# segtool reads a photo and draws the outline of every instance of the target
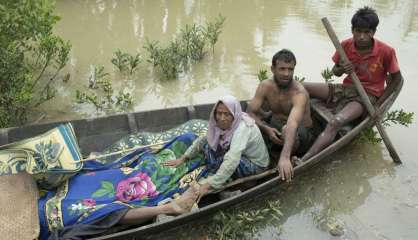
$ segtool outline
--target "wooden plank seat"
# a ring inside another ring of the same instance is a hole
[[[312,99],[310,100],[311,108],[319,117],[320,117],[327,122],[327,123],[331,121],[331,119],[335,117],[335,114],[333,113],[333,109],[326,106],[326,104],[318,99]],[[353,129],[353,125],[350,124],[343,127],[343,128],[339,130],[338,135],[340,137],[344,136],[345,135],[350,131]]]

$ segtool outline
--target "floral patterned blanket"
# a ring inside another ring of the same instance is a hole
[[[187,129],[204,135],[207,121],[201,121],[189,122],[180,126],[170,135],[165,132],[156,134],[148,133],[136,134],[128,136],[111,146],[107,151],[120,149],[120,146],[133,147],[137,145],[145,145],[158,141],[162,141],[175,137],[169,142],[156,151],[142,148],[119,158],[85,162],[81,170],[54,190],[48,191],[38,202],[41,231],[41,239],[45,239],[50,231],[76,224],[86,224],[103,217],[113,212],[123,209],[158,205],[183,193],[188,187],[190,182],[206,176],[207,171],[204,165],[205,161],[202,154],[176,168],[164,167],[161,163],[170,159],[175,159],[181,156],[198,136],[191,132],[184,133]],[[145,134],[150,138],[144,138]],[[139,137],[143,140],[138,141]],[[195,129],[196,125],[199,130]]]

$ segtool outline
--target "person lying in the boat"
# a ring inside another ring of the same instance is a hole
[[[331,144],[339,130],[344,126],[363,115],[365,111],[362,101],[354,85],[350,75],[353,71],[356,73],[372,104],[385,99],[402,78],[395,51],[392,47],[374,37],[379,20],[375,10],[369,7],[363,7],[354,14],[351,20],[352,38],[345,40],[341,43],[344,50],[350,62],[342,62],[339,53],[335,52],[332,59],[335,64],[332,69],[333,74],[338,77],[347,74],[342,84],[310,83],[305,83],[304,85],[311,97],[320,99],[326,102],[337,110],[337,114],[327,125],[324,131],[319,136],[307,153],[300,160],[305,161],[317,153]],[[380,114],[376,110],[376,115],[371,117],[375,119],[381,118]],[[388,84],[387,91],[385,91],[385,80]],[[386,78],[388,74],[391,78]]]
[[[273,74],[273,78],[261,82],[258,87],[248,109],[249,114],[255,119],[257,124],[264,135],[269,149],[273,153],[278,153],[281,149],[280,156],[277,160],[279,174],[283,180],[291,181],[293,174],[293,168],[291,160],[292,153],[296,153],[303,154],[311,144],[313,138],[312,129],[312,120],[310,115],[309,96],[302,84],[295,80],[293,76],[296,63],[296,59],[294,55],[290,50],[282,49],[273,56],[271,70]],[[269,111],[271,115],[270,118],[264,118],[265,111]],[[265,105],[269,109],[262,109]]]
[[[90,236],[100,234],[117,224],[137,224],[151,219],[160,214],[169,214],[176,215],[188,212],[198,197],[198,192],[187,182],[183,181],[191,173],[203,168],[204,160],[202,156],[197,156],[180,168],[174,169],[161,165],[167,159],[175,159],[183,154],[198,136],[192,133],[186,133],[176,137],[155,153],[146,148],[136,150],[111,163],[103,163],[96,161],[87,161],[83,163],[83,168],[68,180],[59,185],[56,189],[52,189],[39,199],[38,206],[41,232],[40,239],[83,239]]]
[[[199,138],[189,147],[183,156],[176,160],[166,161],[167,166],[176,167],[200,153],[204,154],[206,161],[207,167],[211,175],[207,178],[200,182],[200,197],[204,195],[211,189],[220,189],[232,176],[232,179],[240,178],[260,173],[268,169],[269,163],[269,155],[260,131],[252,118],[243,111],[239,102],[234,96],[223,96],[214,106],[210,114],[208,129],[207,135]]]
[[[181,197],[166,204],[146,207],[136,207],[132,206],[124,209],[120,209],[106,215],[101,216],[99,215],[94,219],[88,223],[80,224],[73,223],[61,228],[52,230],[49,237],[45,230],[41,232],[40,239],[83,239],[89,236],[93,236],[104,232],[110,228],[118,224],[139,224],[148,221],[161,214],[170,215],[178,215],[186,213],[190,211],[195,203],[198,196],[198,193],[192,185]],[[100,208],[104,203],[96,201],[92,199],[84,199],[76,205],[69,206],[74,212],[79,211],[95,211],[95,208]],[[109,204],[106,208],[109,208],[109,211],[116,207]],[[133,192],[132,195],[140,195],[141,193],[137,192]],[[93,213],[87,213],[86,217],[91,214]],[[138,191],[140,187],[136,187]]]

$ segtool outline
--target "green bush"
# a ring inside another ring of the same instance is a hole
[[[213,52],[214,52],[214,47],[218,40],[219,36],[220,35],[222,31],[223,25],[226,19],[224,16],[220,15],[218,15],[218,17],[212,22],[207,22],[206,26],[204,29],[204,34],[209,41],[210,44]]]
[[[260,82],[261,82],[268,79],[269,78],[268,75],[268,71],[266,69],[262,69],[258,72],[257,76]]]
[[[51,32],[54,25],[60,18],[53,14],[54,8],[54,3],[46,0],[2,0],[0,3],[0,128],[23,124],[26,122],[29,111],[54,97],[55,93],[53,84],[59,73],[65,65],[68,59],[70,49],[71,49],[70,43],[65,41]]]
[[[109,73],[105,72],[104,66],[91,66],[91,73],[89,77],[89,82],[88,89],[85,91],[76,90],[76,100],[78,104],[91,104],[95,106],[97,113],[103,113],[110,114],[120,112],[124,112],[129,111],[131,107],[133,102],[133,97],[129,92],[125,92],[122,88],[116,95],[114,90],[110,79],[109,78]]]
[[[132,74],[141,62],[141,58],[140,54],[136,54],[135,56],[128,53],[123,53],[119,48],[118,50],[114,52],[115,57],[111,59],[111,63],[118,68],[120,72],[122,72],[129,69],[129,73]]]
[[[145,43],[144,48],[149,54],[148,62],[152,63],[154,67],[158,67],[165,79],[174,79],[178,77],[178,74],[189,69],[191,63],[199,61],[203,59],[209,46],[210,46],[214,52],[214,47],[218,39],[226,18],[220,15],[212,22],[207,22],[206,26],[203,26],[195,24],[187,24],[181,29],[179,34],[165,46],[160,46],[160,42],[147,39]]]

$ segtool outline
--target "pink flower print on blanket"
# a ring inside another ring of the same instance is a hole
[[[84,199],[82,202],[82,204],[89,207],[93,207],[96,206],[96,201],[94,199],[88,198],[90,199]]]
[[[156,189],[156,187],[149,176],[145,173],[138,173],[136,176],[126,179],[118,183],[117,188],[116,197],[119,201],[126,202],[137,200],[140,200],[146,197],[153,197],[158,195],[160,193]]]

